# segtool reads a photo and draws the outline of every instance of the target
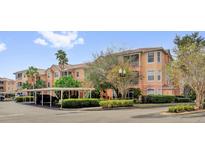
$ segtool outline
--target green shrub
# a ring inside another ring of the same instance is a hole
[[[65,108],[75,108],[90,107],[95,107],[99,106],[99,104],[100,100],[98,99],[90,99],[86,98],[88,99],[64,99],[62,103],[62,107]]]
[[[19,96],[15,98],[16,103],[17,102],[21,102],[34,101],[34,97],[32,96]]]
[[[194,111],[194,105],[178,105],[174,106],[170,106],[168,110],[169,112],[176,113],[190,111]]]
[[[191,102],[191,99],[189,98],[180,97],[176,97],[175,100],[176,103],[185,102]]]
[[[100,101],[100,106],[104,108],[108,108],[121,107],[126,107],[133,106],[134,102],[133,100],[108,100],[104,101]]]
[[[142,103],[170,103],[174,102],[175,98],[175,96],[167,95],[146,95],[148,96],[143,96],[142,99]]]

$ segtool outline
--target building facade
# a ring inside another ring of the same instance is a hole
[[[144,95],[152,94],[169,95],[179,95],[179,89],[174,87],[170,81],[168,75],[166,68],[168,63],[173,59],[169,51],[159,47],[156,48],[141,48],[132,50],[128,50],[116,53],[115,53],[119,61],[125,62],[125,61],[130,63],[136,75],[136,80],[134,80],[130,86],[130,89],[136,88],[140,88]],[[87,68],[87,64],[83,64],[71,65],[70,64],[65,66],[64,70],[61,72],[59,65],[53,65],[46,70],[42,69],[38,69],[39,75],[39,79],[45,81],[47,87],[54,87],[55,80],[59,79],[60,77],[65,76],[71,75],[74,79],[83,82],[85,78],[85,68]],[[23,83],[31,81],[27,78],[26,74],[26,70],[14,73],[16,77],[16,90],[21,89]],[[106,91],[106,95],[111,99],[116,93],[110,89]],[[140,76],[140,80],[139,77],[137,77]]]
[[[168,74],[167,69],[166,70],[168,64],[172,59],[172,57],[169,51],[164,49],[160,47],[157,48],[142,48],[131,50],[127,50],[122,52],[116,53],[115,53],[118,57],[119,61],[125,62],[129,62],[132,66],[133,70],[136,74],[136,80],[130,85],[130,89],[136,88],[140,88],[140,89],[144,95],[154,94],[165,95],[180,95],[179,88],[174,87],[170,81]],[[112,98],[114,95],[114,91],[110,90],[109,89],[106,93],[107,98]],[[129,93],[132,93],[132,90],[128,90],[128,95],[130,95]]]
[[[12,93],[14,93],[16,90],[15,80],[10,79],[6,78],[0,78],[0,92],[9,93],[7,94]]]
[[[32,82],[30,78],[28,78],[26,74],[27,70],[21,70],[23,71],[19,71],[14,73],[15,77],[16,81],[15,79],[16,86],[16,90],[21,90],[22,88],[23,83],[26,83],[27,82],[31,84],[31,82]],[[40,80],[38,79],[45,81],[46,81],[46,79],[45,70],[43,69],[38,69],[38,72],[39,74],[36,80]]]

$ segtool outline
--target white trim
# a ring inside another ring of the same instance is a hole
[[[149,52],[147,52],[147,64],[153,64],[155,61],[155,52],[153,51]],[[149,60],[148,56],[149,58],[149,53],[154,53],[154,58],[153,62],[149,62],[148,58]]]
[[[154,94],[153,95],[157,94],[156,93],[155,88],[148,88],[146,89],[146,93],[147,95],[151,95],[153,94],[148,94],[148,90],[150,89],[154,90]]]
[[[157,70],[156,73],[156,78],[158,82],[161,82],[162,80],[162,71],[161,70]],[[158,80],[158,74],[160,71],[160,80]]]
[[[62,91],[75,90],[87,90],[87,91],[91,90],[95,90],[95,88],[85,88],[81,87],[75,88],[63,88],[58,87],[54,88],[47,88],[33,89],[23,90],[20,92],[26,92],[41,91],[59,91],[64,90]]]
[[[157,61],[158,64],[162,63],[162,52],[161,51],[157,51],[156,57]],[[158,62],[158,53],[160,53],[160,62]]]
[[[148,82],[152,82],[155,81],[155,70],[147,70],[147,80]],[[152,71],[153,72],[154,80],[148,80],[148,72],[149,72]]]

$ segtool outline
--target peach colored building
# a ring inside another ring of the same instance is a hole
[[[179,95],[179,89],[174,87],[170,81],[167,72],[166,68],[168,63],[173,59],[169,51],[161,47],[157,47],[155,48],[142,48],[130,50],[122,51],[123,52],[114,53],[118,57],[119,61],[128,61],[132,65],[133,69],[136,74],[136,80],[134,80],[130,86],[130,90],[132,88],[140,88],[144,95],[152,94],[169,95]],[[42,69],[38,69],[40,76],[39,78],[45,82],[47,87],[54,87],[55,80],[59,79],[62,75],[63,76],[71,75],[73,78],[82,82],[85,78],[85,69],[87,66],[86,64],[82,64],[72,65],[68,64],[63,71],[62,74],[58,65],[53,65],[46,70]],[[23,83],[29,80],[26,75],[26,70],[14,73],[16,76],[16,89],[20,89]],[[109,98],[114,98],[115,94],[114,90],[110,89],[103,94],[104,95]],[[128,96],[132,95],[132,90],[128,91]],[[138,75],[140,75],[141,79],[138,78]]]
[[[68,64],[67,66],[66,64],[64,71],[63,69],[62,75],[60,69],[58,65],[53,65],[45,71],[46,75],[46,83],[47,87],[54,87],[55,80],[59,79],[62,76],[66,76],[71,75],[75,80],[84,81],[84,69],[86,68],[86,64],[82,64],[72,65]]]
[[[170,81],[167,72],[166,68],[168,63],[172,60],[172,57],[169,51],[170,50],[165,50],[164,48],[158,47],[156,48],[142,48],[130,50],[122,51],[124,52],[115,53],[118,57],[120,61],[127,61],[132,65],[133,69],[136,73],[136,79],[130,86],[130,88],[140,88],[143,94],[146,95],[150,94],[171,95],[179,95],[179,89],[174,87]],[[110,90],[109,89],[106,93],[107,98],[112,98],[114,94],[114,91]],[[132,95],[132,91],[128,91],[128,96]],[[137,78],[138,74],[143,78],[140,79]]]
[[[21,70],[23,71],[19,71],[14,73],[15,77],[16,81],[15,79],[16,86],[16,90],[20,90],[22,87],[23,83],[27,83],[25,82],[31,83],[31,79],[28,78],[26,74],[26,71],[28,70]],[[37,80],[40,79],[44,81],[46,81],[46,79],[45,70],[43,69],[38,69],[39,77],[38,75]]]
[[[0,92],[11,93],[15,92],[16,89],[15,80],[10,79],[6,78],[0,78]]]

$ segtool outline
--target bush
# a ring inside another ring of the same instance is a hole
[[[143,96],[142,99],[142,103],[170,103],[174,102],[175,98],[175,96],[167,95],[146,95],[148,96]]]
[[[31,101],[35,100],[34,99],[34,97],[32,96],[19,96],[15,98],[15,101],[18,102]]]
[[[133,100],[109,100],[105,101],[100,101],[100,106],[104,108],[108,108],[121,107],[126,107],[133,106],[134,102]]]
[[[100,100],[98,99],[64,99],[62,103],[62,107],[65,108],[75,108],[90,107],[98,107],[99,105]],[[61,104],[60,102],[59,104]]]
[[[176,103],[185,102],[191,102],[191,99],[189,98],[180,97],[176,97],[175,100]]]
[[[174,113],[184,112],[189,111],[194,111],[195,109],[194,110],[194,105],[175,105],[177,106],[173,106],[169,107],[168,111]]]

